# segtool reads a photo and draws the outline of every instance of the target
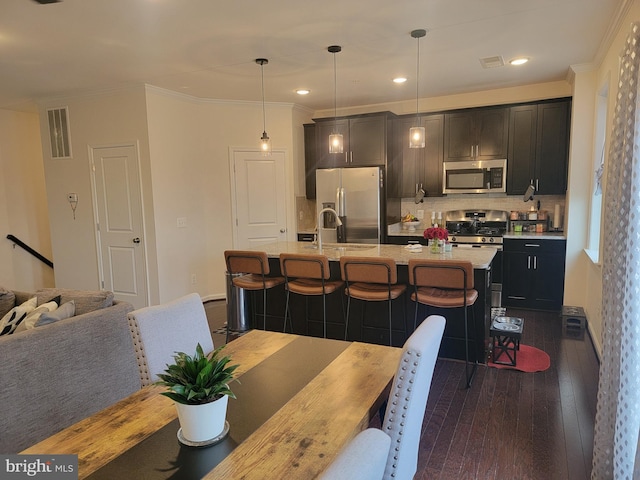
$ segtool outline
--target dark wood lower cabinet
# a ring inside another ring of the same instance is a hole
[[[504,239],[503,284],[503,302],[506,307],[512,307],[545,310],[561,310],[563,302],[566,240],[520,240]]]
[[[388,306],[387,302],[364,302],[352,299],[349,319],[347,340],[389,345]],[[489,330],[491,291],[490,276],[489,270],[474,270],[474,284],[480,295],[474,306],[469,308],[468,319],[469,355],[481,363],[486,363],[486,353],[489,343]],[[462,309],[437,309],[419,305],[417,323],[421,323],[428,315],[434,314],[443,315],[447,320],[439,355],[444,358],[465,359],[464,315]],[[293,333],[319,337],[323,336],[323,316],[322,297],[307,297],[291,294],[290,305]],[[405,296],[394,301],[392,305],[392,346],[401,347],[413,330],[415,303],[410,300],[410,296],[412,287],[408,286]],[[344,313],[346,313],[347,299],[343,290],[326,296],[327,316],[327,338],[345,339]],[[267,330],[284,331],[284,316],[286,301],[286,292],[283,286],[267,290]],[[262,292],[248,292],[249,315],[253,311],[257,312],[256,322],[258,328],[262,328]],[[406,265],[398,265],[398,282],[408,284],[408,270]],[[269,258],[271,274],[280,275],[279,260]],[[339,264],[335,262],[330,262],[332,278],[340,278]],[[286,332],[292,331],[287,323]]]

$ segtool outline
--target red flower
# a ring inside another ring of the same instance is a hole
[[[424,239],[433,239],[448,240],[448,232],[446,228],[438,227],[429,227],[424,232]]]

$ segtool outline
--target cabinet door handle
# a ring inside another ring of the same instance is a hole
[[[527,268],[528,270],[531,269],[531,256],[528,256],[528,264]]]
[[[345,152],[345,164],[348,164],[348,152]]]
[[[539,190],[539,179],[536,179],[535,184],[535,188],[537,193]]]
[[[534,270],[537,270],[537,256],[535,256],[533,257],[534,261]]]
[[[470,155],[473,159],[474,155],[474,147],[472,144],[471,149],[471,153]]]
[[[540,245],[538,244],[525,244],[525,247],[540,247]]]

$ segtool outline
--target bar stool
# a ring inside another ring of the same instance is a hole
[[[233,277],[231,281],[234,287],[240,288],[249,291],[263,291],[263,330],[266,330],[266,310],[267,290],[275,287],[284,283],[284,278],[280,276],[269,276],[270,270],[266,252],[256,251],[232,250],[224,251],[227,273],[234,275],[240,274],[240,276]],[[229,335],[229,318],[227,324],[226,340],[228,341]],[[230,304],[233,304],[233,296],[236,288],[232,288]],[[254,320],[256,316],[254,307],[253,312]]]
[[[287,293],[286,301],[284,331],[286,331],[286,323],[288,318],[293,332],[292,321],[290,317],[289,306],[290,293],[306,296],[322,296],[323,310],[323,337],[327,338],[326,301],[326,296],[340,289],[345,283],[341,280],[331,280],[328,256],[321,254],[301,254],[281,253],[280,258],[281,271],[284,276]],[[308,333],[308,299],[305,299],[305,315],[307,323],[307,335]]]
[[[473,265],[469,262],[446,260],[412,259],[408,261],[409,284],[415,287],[410,299],[415,302],[414,331],[416,327],[419,304],[439,308],[464,308],[465,353],[467,388],[470,386],[477,367],[477,354],[475,320],[475,315],[472,308],[472,315],[474,355],[474,362],[470,373],[468,322],[468,308],[474,305],[478,297],[478,292],[474,288]]]
[[[367,302],[388,301],[389,334],[389,343],[392,347],[392,300],[399,298],[406,290],[406,285],[397,283],[397,269],[395,259],[384,257],[374,258],[370,257],[344,256],[340,258],[341,274],[342,278],[346,283],[345,293],[348,298],[345,328],[345,341],[347,337],[351,298]],[[405,341],[407,336],[405,319]],[[364,307],[363,309],[363,322],[364,320]],[[403,314],[403,319],[407,316]]]

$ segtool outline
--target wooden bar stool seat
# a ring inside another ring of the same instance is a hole
[[[373,302],[388,301],[388,306],[389,345],[393,345],[392,338],[392,301],[402,296],[406,290],[406,285],[397,283],[397,267],[394,259],[383,257],[378,258],[350,256],[344,256],[340,258],[341,274],[343,279],[346,283],[345,294],[348,298],[345,328],[345,341],[347,337],[351,298],[367,302]],[[405,341],[407,336],[405,318]]]
[[[287,292],[284,325],[284,331],[286,331],[286,323],[289,318],[291,330],[293,330],[293,325],[290,316],[289,302],[291,293],[306,296],[322,296],[323,310],[323,337],[327,338],[326,300],[326,296],[337,291],[342,288],[345,283],[341,280],[331,279],[331,275],[328,257],[322,254],[299,254],[281,253],[280,258],[281,271],[285,280],[285,288]],[[309,317],[308,312],[308,299],[305,299],[305,314],[308,334]]]
[[[418,308],[420,304],[436,308],[464,308],[464,333],[467,388],[470,386],[477,367],[477,357],[475,333],[475,316],[472,308],[472,324],[474,352],[474,361],[470,362],[469,352],[468,313],[468,308],[474,305],[478,297],[478,292],[474,288],[473,265],[469,262],[446,260],[412,259],[408,261],[409,284],[414,287],[410,297],[415,303],[414,331],[417,325]]]
[[[263,291],[263,330],[266,330],[267,302],[267,291],[284,283],[285,279],[280,276],[269,276],[270,270],[266,252],[258,251],[232,250],[226,250],[224,253],[227,270],[229,274],[233,275],[231,281],[234,288],[231,289],[231,299],[229,299],[230,304],[233,304],[235,291],[236,287],[249,291]],[[229,333],[229,319],[227,319],[226,339],[228,343]],[[254,320],[256,316],[255,308],[253,308]]]

